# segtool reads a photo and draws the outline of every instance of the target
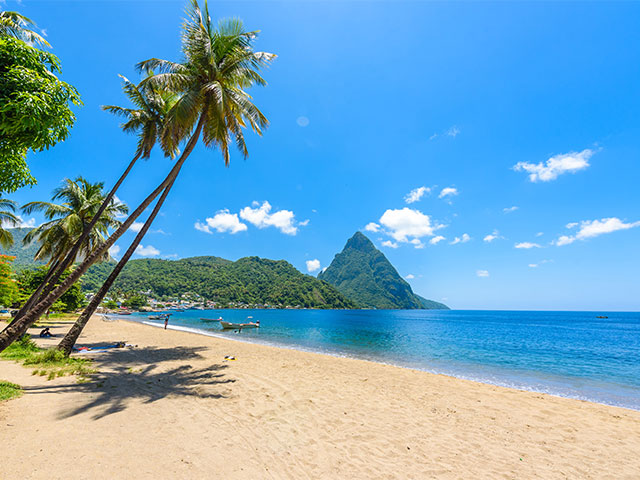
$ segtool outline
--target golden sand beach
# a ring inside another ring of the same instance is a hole
[[[640,412],[499,387],[370,362],[258,345],[157,328],[125,321],[106,322],[96,317],[87,327],[79,344],[92,346],[123,340],[138,347],[91,355],[99,372],[91,382],[79,384],[74,376],[50,380],[32,375],[30,369],[9,361],[0,361],[0,378],[23,385],[24,396],[0,404],[0,479],[324,479],[565,479],[640,479]],[[52,331],[61,334],[69,325],[58,325]],[[229,354],[237,360],[224,360]]]

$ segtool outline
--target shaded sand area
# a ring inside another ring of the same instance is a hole
[[[525,478],[634,479],[640,478],[640,412],[498,387],[374,363],[249,344],[150,327],[125,321],[106,322],[96,318],[90,323],[79,343],[92,346],[123,340],[139,346],[93,355],[99,373],[91,383],[79,383],[71,376],[50,381],[32,374],[28,368],[6,361],[0,361],[0,378],[23,385],[24,396],[0,404],[0,479],[110,479],[117,478],[156,479],[332,479]],[[55,326],[55,334],[65,331],[66,325]],[[224,361],[225,354],[236,356],[236,361]]]

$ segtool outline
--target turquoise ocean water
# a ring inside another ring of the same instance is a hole
[[[481,311],[357,310],[189,310],[172,313],[170,327],[239,340],[364,359],[418,369],[498,385],[593,401],[640,410],[640,313],[602,312]],[[244,330],[240,333],[221,330],[218,323],[204,322],[199,318],[215,318],[222,316],[226,321],[241,322],[249,315],[261,321],[261,328]],[[126,318],[158,325],[162,322],[148,320],[146,314],[136,314]],[[604,315],[607,319],[595,318]]]

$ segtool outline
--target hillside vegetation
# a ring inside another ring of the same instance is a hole
[[[222,305],[231,303],[262,304],[316,308],[353,308],[357,305],[347,298],[330,285],[311,276],[302,274],[290,264],[284,260],[277,261],[253,257],[245,257],[234,262],[217,257],[208,256],[187,258],[179,260],[145,259],[132,260],[126,266],[116,281],[113,288],[125,291],[148,291],[157,298],[177,297],[186,292],[194,293]],[[83,278],[83,290],[96,291],[114,266],[114,263],[103,263],[92,267]]]
[[[39,244],[35,243],[25,246],[23,244],[23,239],[28,232],[32,230],[31,228],[12,228],[8,231],[12,233],[14,242],[10,248],[6,249],[0,247],[0,254],[8,255],[16,257],[11,266],[16,270],[21,270],[25,268],[30,268],[36,266],[44,265],[44,262],[39,262],[34,260],[35,255],[39,248]]]

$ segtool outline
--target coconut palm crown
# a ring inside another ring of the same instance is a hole
[[[53,191],[52,202],[33,202],[23,205],[22,210],[26,215],[37,211],[42,213],[48,221],[30,231],[23,240],[26,245],[35,242],[41,244],[35,256],[35,260],[47,260],[49,264],[60,262],[73,247],[76,241],[82,236],[84,229],[91,221],[104,201],[103,182],[91,183],[80,176],[74,180],[65,179],[60,187]],[[110,229],[116,228],[122,224],[119,218],[125,215],[128,211],[128,207],[124,204],[112,200],[109,204],[83,243],[78,250],[77,255],[85,258],[95,247],[103,242]],[[107,251],[102,257],[103,261],[109,258]],[[53,202],[63,200],[59,204]]]
[[[16,204],[14,201],[0,197],[0,247],[9,248],[13,243],[13,236],[7,227],[13,227],[20,224],[20,220],[14,213],[16,209]]]
[[[164,130],[169,128],[166,121],[168,114],[178,97],[173,92],[148,85],[144,88],[129,81],[126,77],[119,75],[123,81],[123,90],[135,108],[128,108],[112,105],[104,105],[102,109],[119,116],[124,117],[125,121],[121,125],[122,130],[127,133],[138,133],[136,156],[147,159],[150,155],[153,148]],[[165,156],[174,158],[178,151],[177,147],[170,150],[164,150]]]
[[[35,23],[27,17],[16,12],[8,11],[0,11],[0,36],[10,36],[26,42],[30,44],[39,44],[50,47],[50,44],[40,35],[28,28],[30,26],[36,27]]]
[[[268,121],[261,111],[252,103],[251,96],[244,90],[254,85],[267,85],[258,72],[275,58],[274,54],[253,51],[252,45],[259,31],[246,32],[240,19],[221,20],[216,28],[212,25],[206,0],[203,14],[196,0],[192,0],[182,30],[182,49],[183,61],[179,63],[154,58],[138,63],[138,69],[150,73],[149,77],[142,81],[141,85],[174,92],[180,96],[168,113],[168,128],[164,129],[161,136],[162,149],[173,151],[201,122],[203,143],[208,147],[220,147],[226,166],[230,162],[229,146],[233,141],[245,159],[248,155],[242,129],[248,125],[259,135],[268,125]]]

